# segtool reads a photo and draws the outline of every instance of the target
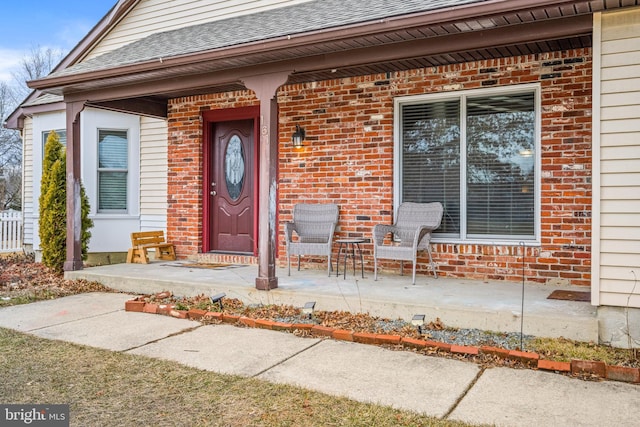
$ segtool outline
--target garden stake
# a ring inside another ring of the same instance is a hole
[[[520,340],[520,345],[521,351],[524,351],[523,340],[523,332],[524,310],[524,301],[525,279],[525,248],[524,243],[522,240],[520,244],[522,248],[522,287],[521,310],[521,317]]]

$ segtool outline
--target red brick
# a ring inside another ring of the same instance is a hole
[[[353,341],[353,331],[345,330],[334,330],[332,334],[332,338],[339,340],[348,341]]]
[[[479,354],[479,350],[477,347],[467,346],[455,345],[451,345],[450,350],[453,353],[472,355],[476,355]]]
[[[188,315],[189,319],[195,320],[199,320],[203,318],[206,313],[207,313],[206,310],[198,309],[193,309],[193,308],[188,311]]]
[[[511,359],[520,361],[526,364],[532,365],[536,365],[540,357],[539,354],[531,352],[524,352],[515,350],[511,350],[509,353],[509,358]]]
[[[366,344],[377,344],[376,334],[363,332],[354,332],[353,337],[353,341],[356,342]]]
[[[255,326],[258,328],[267,329],[271,330],[274,322],[270,320],[264,319],[256,319],[255,322]]]
[[[451,352],[452,345],[451,344],[435,341],[427,340],[425,343],[427,348],[434,348],[441,351],[447,352]]]
[[[283,331],[287,331],[292,329],[292,324],[288,323],[278,322],[274,322],[272,326],[273,331],[274,330]]]
[[[546,370],[550,371],[567,372],[571,372],[571,366],[570,362],[553,361],[544,359],[539,359],[537,365],[538,369]]]
[[[220,312],[210,312],[210,311],[205,314],[204,318],[207,319],[219,321],[221,322],[222,320],[223,314]]]
[[[153,303],[146,303],[143,309],[143,312],[147,313],[156,314],[158,309],[158,305]]]
[[[319,336],[332,337],[332,334],[334,330],[334,328],[327,327],[319,325],[314,325],[311,329],[311,331],[314,335]]]
[[[403,337],[401,340],[402,345],[406,347],[412,348],[419,349],[425,348],[427,342],[423,340],[416,339],[407,337]]]
[[[540,283],[561,277],[561,272],[555,270],[571,262],[572,268],[562,273],[571,283],[588,285],[590,278],[590,242],[581,243],[580,233],[591,226],[591,189],[583,185],[591,171],[561,167],[590,162],[592,156],[590,144],[592,95],[588,85],[592,76],[592,53],[590,49],[571,49],[546,54],[542,57],[524,55],[502,58],[497,61],[472,61],[461,64],[434,67],[427,72],[423,69],[400,71],[389,77],[378,75],[355,76],[347,81],[338,79],[306,83],[283,85],[278,92],[279,118],[279,210],[282,222],[290,220],[292,207],[300,199],[339,202],[343,208],[340,235],[345,236],[376,223],[391,222],[393,209],[393,97],[428,93],[451,84],[462,90],[479,88],[488,79],[496,80],[500,86],[539,82],[541,89],[541,142],[543,183],[540,189],[542,244],[539,248],[525,248],[526,279]],[[194,180],[203,174],[202,125],[200,120],[203,110],[220,110],[260,105],[252,90],[171,98],[168,104],[168,241],[175,241],[178,257],[195,255],[201,247],[202,181]],[[473,279],[520,280],[520,247],[461,244],[437,244],[435,256],[442,274]],[[316,147],[295,151],[291,148],[290,137],[297,123],[322,144]],[[542,79],[543,62],[579,58],[581,63],[564,65],[556,70],[562,76],[552,79]],[[584,248],[564,251],[565,255],[555,256],[556,248],[574,241]],[[357,175],[365,166],[374,168],[374,180]],[[419,274],[430,274],[426,258],[420,254]],[[284,263],[285,245],[279,245],[278,262]],[[357,215],[369,216],[372,220],[366,224],[355,219]],[[300,115],[300,111],[312,111],[324,109],[311,117]],[[470,266],[464,256],[476,257],[478,265]],[[338,167],[347,157],[355,167]],[[372,260],[371,250],[365,247],[365,263]],[[496,68],[496,73],[482,74],[480,68]],[[299,179],[301,163],[306,165],[302,183]],[[566,112],[553,109],[558,105],[566,105]],[[317,261],[306,259],[307,264],[317,267]],[[389,84],[375,85],[378,80],[389,80]],[[354,132],[364,126],[371,128],[363,132]],[[281,237],[284,229],[281,225],[277,231]],[[552,255],[538,259],[546,251]],[[494,262],[496,256],[504,258]]]
[[[393,345],[397,345],[401,343],[401,338],[403,338],[399,335],[395,335],[379,334],[380,335],[376,335],[376,340],[377,344]]]
[[[249,327],[255,327],[256,325],[256,320],[245,316],[241,316],[239,320],[240,323],[245,325]]]
[[[133,300],[129,300],[125,302],[125,311],[134,312],[143,312],[145,304],[145,302],[143,301]]]
[[[292,329],[304,330],[311,331],[314,325],[312,324],[293,324],[292,327]]]
[[[632,383],[636,383],[640,382],[640,369],[636,368],[620,366],[606,366],[606,378],[612,380],[625,382]]]
[[[241,316],[232,314],[223,313],[222,317],[222,321],[225,323],[233,324],[238,322]]]
[[[159,304],[157,310],[157,314],[166,315],[170,315],[170,313],[174,308],[174,306],[170,304],[169,305],[163,304]]]
[[[574,374],[589,373],[598,376],[602,378],[606,378],[606,363],[601,361],[594,361],[572,360],[571,363],[571,372]]]
[[[481,347],[480,348],[480,352],[486,354],[490,354],[499,357],[504,358],[508,358],[509,356],[509,350],[501,348],[494,347],[488,346],[483,346]]]
[[[169,311],[169,315],[176,318],[185,319],[188,317],[188,311],[180,310],[174,310],[176,309]]]

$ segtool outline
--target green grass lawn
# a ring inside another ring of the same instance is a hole
[[[286,385],[278,385],[254,379],[219,374],[187,367],[171,362],[103,350],[57,341],[48,340],[0,328],[0,399],[1,403],[70,404],[71,426],[351,426],[463,426],[467,424],[441,420],[376,405],[366,404]]]

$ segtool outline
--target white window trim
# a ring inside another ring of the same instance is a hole
[[[121,215],[128,215],[130,208],[130,199],[129,195],[130,189],[130,164],[131,140],[130,129],[126,128],[102,127],[98,127],[96,130],[96,183],[96,210],[99,215],[112,215],[116,216]],[[100,132],[102,131],[125,132],[127,136],[127,169],[104,168],[100,168],[100,151],[98,146],[100,142]],[[99,209],[100,203],[100,172],[126,172],[127,176],[126,185],[127,196],[125,209]]]
[[[41,133],[42,146],[41,149],[41,163],[44,161],[46,144],[48,138],[48,134],[52,131],[54,131],[60,136],[62,131],[63,132],[65,133],[65,143],[62,144],[64,150],[66,150],[66,129],[62,128],[57,129],[43,130]]]
[[[394,170],[393,174],[394,190],[394,212],[396,212],[401,200],[402,189],[401,184],[402,154],[401,143],[401,109],[403,105],[449,100],[455,98],[463,100],[468,97],[528,92],[534,92],[535,112],[535,124],[534,137],[535,155],[534,212],[534,237],[526,239],[498,239],[492,240],[490,236],[486,239],[471,239],[463,238],[466,234],[466,224],[463,228],[463,223],[466,223],[466,198],[461,198],[461,238],[443,237],[433,237],[432,242],[439,243],[470,244],[500,246],[514,246],[518,245],[541,246],[541,182],[542,176],[541,159],[541,87],[539,83],[492,88],[483,88],[432,94],[416,95],[394,98]],[[466,155],[461,162],[461,190],[466,188]],[[461,152],[465,152],[466,136],[466,128],[461,126]],[[461,101],[461,118],[466,118],[466,103]]]
[[[139,219],[140,184],[139,180],[140,168],[140,117],[134,115],[91,108],[86,108],[83,112],[81,123],[82,145],[82,168],[83,182],[90,200],[91,208],[90,217],[95,220],[120,219],[124,218]],[[106,129],[127,130],[129,141],[128,159],[127,212],[98,212],[98,185],[97,181],[98,149],[98,129]]]

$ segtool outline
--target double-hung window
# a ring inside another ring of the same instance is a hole
[[[539,90],[537,85],[495,90],[477,90],[454,93],[401,98],[396,100],[396,134],[397,202],[423,202],[440,201],[445,208],[441,226],[433,237],[457,241],[495,242],[500,241],[533,241],[538,239],[539,205],[537,194],[539,186],[538,154],[539,148]]]
[[[129,143],[127,130],[98,129],[98,212],[107,213],[127,213],[127,200],[129,152]]]

